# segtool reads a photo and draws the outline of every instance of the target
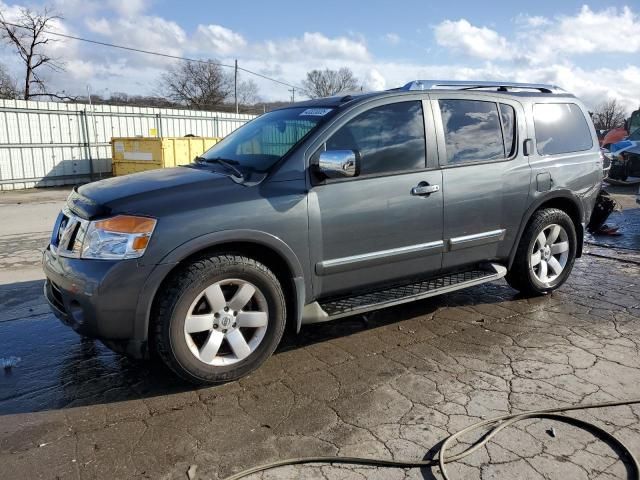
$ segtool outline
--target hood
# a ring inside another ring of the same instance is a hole
[[[163,203],[170,200],[175,196],[190,196],[197,192],[206,191],[210,193],[221,188],[242,189],[245,188],[226,175],[203,168],[176,167],[165,169],[158,169],[112,178],[90,183],[79,187],[69,198],[70,206],[79,213],[89,218],[108,214],[120,210],[131,210],[136,204]]]

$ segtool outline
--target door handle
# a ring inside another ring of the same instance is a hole
[[[411,189],[411,195],[418,196],[427,196],[440,190],[440,185],[430,185],[426,182],[422,182]]]

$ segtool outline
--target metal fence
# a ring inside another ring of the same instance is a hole
[[[14,100],[0,100],[0,190],[8,190],[79,183],[106,177],[111,174],[111,153],[110,138],[115,137],[184,136],[190,134],[198,136],[223,137],[254,117],[254,115],[186,110],[104,105],[73,104]]]

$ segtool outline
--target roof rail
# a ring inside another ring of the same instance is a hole
[[[487,88],[495,88],[499,91],[507,91],[511,89],[537,90],[543,93],[568,93],[557,85],[545,84],[521,83],[494,81],[481,81],[431,80],[414,80],[399,88],[399,90],[428,90],[442,88],[454,88],[463,90],[467,90]]]

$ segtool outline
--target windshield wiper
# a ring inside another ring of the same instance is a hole
[[[210,163],[218,163],[222,165],[233,172],[235,177],[240,178],[238,179],[244,180],[244,175],[238,168],[234,166],[231,160],[224,159],[219,157],[213,158],[206,158],[199,156],[194,159],[199,162]]]

